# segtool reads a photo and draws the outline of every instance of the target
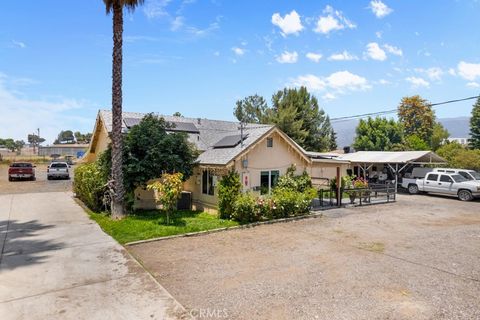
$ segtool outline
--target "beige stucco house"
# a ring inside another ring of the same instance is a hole
[[[320,153],[308,152],[303,149],[277,127],[272,125],[252,124],[245,124],[241,130],[239,122],[168,116],[161,116],[175,125],[170,131],[183,132],[188,134],[189,141],[193,143],[201,153],[199,157],[193,175],[184,183],[184,190],[192,192],[192,200],[194,209],[213,211],[217,208],[218,196],[217,183],[225,173],[232,169],[236,170],[240,175],[244,191],[250,191],[256,193],[268,193],[275,185],[279,177],[284,174],[291,165],[295,165],[298,175],[305,171],[311,175],[313,183],[319,186],[328,184],[328,181],[336,176],[338,167],[343,175],[350,162],[336,159]],[[101,152],[107,149],[110,140],[109,136],[112,128],[111,112],[101,110],[98,114],[92,139],[84,159],[89,162],[95,160]],[[151,208],[155,206],[152,192],[140,189],[136,190],[136,208]],[[123,130],[126,132],[146,115],[139,113],[123,112]]]

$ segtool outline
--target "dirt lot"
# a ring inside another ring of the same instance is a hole
[[[47,180],[47,164],[40,164],[35,168],[36,172],[36,181],[16,181],[8,182],[8,165],[0,165],[0,194],[22,193],[39,192],[46,192],[67,191],[71,190],[71,180]],[[70,171],[72,172],[74,168],[72,167]]]
[[[172,239],[134,246],[129,248],[179,302],[201,318],[256,319],[480,319],[480,201],[465,203],[454,199],[439,197],[401,195],[397,203],[358,208],[329,210],[325,217],[263,226],[194,237]]]

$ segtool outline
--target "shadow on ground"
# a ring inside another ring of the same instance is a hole
[[[19,222],[15,220],[0,220],[0,270],[10,270],[43,262],[47,257],[45,252],[58,249],[63,248],[64,244],[60,242],[50,240],[38,239],[42,231],[53,228],[54,225],[43,224],[38,222],[38,220],[33,220],[25,222]]]

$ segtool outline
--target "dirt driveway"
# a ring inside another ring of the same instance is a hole
[[[8,182],[8,166],[6,165],[0,164],[0,194],[30,193],[45,192],[57,192],[70,191],[72,186],[72,180],[47,180],[47,164],[38,164],[35,169],[36,173],[36,181],[16,181]],[[74,166],[70,169],[72,178],[73,178],[72,173],[74,169]]]
[[[133,246],[128,248],[154,275],[179,302],[201,318],[256,319],[480,319],[480,201],[465,203],[454,199],[439,197],[402,195],[397,203],[350,209],[339,209],[328,211],[326,217],[225,232],[196,237],[180,238]]]

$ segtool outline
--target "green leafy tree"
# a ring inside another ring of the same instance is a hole
[[[183,175],[180,173],[171,173],[173,174],[164,173],[160,179],[151,183],[147,184],[147,189],[155,191],[155,200],[161,204],[166,213],[167,220],[167,224],[169,224],[169,216],[175,212],[178,200],[180,198],[183,187]]]
[[[404,97],[401,102],[398,108],[398,117],[400,122],[403,126],[405,136],[415,135],[424,141],[430,141],[435,123],[435,115],[428,101],[417,95],[410,97]]]
[[[322,109],[319,108],[318,101],[314,96],[309,93],[306,87],[297,88],[286,88],[277,92],[272,98],[272,108],[268,111],[269,122],[277,125],[283,131],[303,147],[308,150],[313,151],[323,151],[330,150],[331,144],[331,136],[332,128],[329,118]]]
[[[304,148],[311,151],[324,151],[336,149],[336,137],[330,122],[329,118],[325,113],[318,105],[318,100],[312,95],[308,91],[304,86],[298,89],[286,88],[275,93],[272,97],[272,105],[270,108],[263,97],[256,95],[238,101],[234,110],[234,114],[239,121],[252,123],[273,124],[277,125],[280,129]]]
[[[397,146],[403,142],[403,128],[401,124],[392,119],[388,120],[382,117],[370,118],[370,117],[366,120],[361,119],[356,129],[356,136],[354,142],[354,148],[359,151],[389,151],[399,147]]]
[[[465,149],[466,148],[457,142],[451,142],[444,145],[437,149],[436,153],[445,159],[448,163],[452,163],[454,159],[460,152],[461,151]]]
[[[446,140],[450,135],[448,131],[444,128],[442,124],[438,122],[435,122],[434,127],[433,125],[432,135],[430,139],[430,146],[433,151],[437,150],[440,146],[444,144]]]
[[[133,126],[125,137],[123,143],[123,173],[124,179],[124,186],[127,195],[127,199],[133,199],[133,192],[138,187],[145,187],[148,181],[160,177],[166,173],[182,172],[184,179],[188,179],[192,174],[195,161],[198,156],[198,153],[193,145],[189,143],[187,134],[183,133],[167,133],[166,129],[169,124],[163,119],[152,114],[148,114],[142,119],[138,125]],[[100,156],[100,160],[105,171],[111,171],[111,147],[109,147],[105,153]]]
[[[27,139],[28,143],[31,144],[35,145],[39,145],[44,142],[45,142],[45,139],[38,136],[39,135],[32,134],[28,134]]]
[[[70,130],[67,130],[63,131],[63,130],[58,134],[57,138],[54,142],[54,144],[61,144],[65,143],[70,144],[75,143],[75,137],[74,133]]]
[[[112,131],[111,135],[112,145],[112,174],[114,194],[112,196],[112,216],[116,219],[120,219],[124,217],[125,213],[124,198],[125,192],[123,180],[123,163],[122,158],[123,154],[122,121],[122,76],[123,56],[122,52],[123,42],[123,9],[126,8],[132,12],[139,5],[143,4],[144,0],[103,0],[107,13],[113,13],[113,43],[112,66]]]
[[[405,138],[405,142],[406,150],[419,151],[430,150],[430,148],[429,144],[422,139],[422,138],[417,135],[413,134],[414,135],[410,135]]]
[[[469,143],[471,148],[476,149],[480,149],[480,99],[479,97],[473,107],[470,120],[470,136]]]
[[[239,175],[236,171],[232,170],[224,176],[222,178],[219,182],[218,195],[218,203],[220,218],[225,219],[230,219],[233,213],[234,208],[234,204],[240,193],[242,187]]]
[[[336,141],[337,135],[333,128],[333,126],[330,131],[329,140],[329,150],[336,150],[338,146]]]
[[[176,111],[178,112],[173,113],[173,116],[178,117],[183,117],[183,116],[180,112]]]
[[[90,143],[92,136],[92,135],[93,134],[89,133],[84,134],[78,131],[77,130],[74,134],[76,142],[79,143],[86,144]]]
[[[256,95],[249,96],[243,99],[236,102],[236,106],[234,110],[234,114],[237,119],[241,122],[248,123],[263,123],[268,107],[266,100],[262,96]]]

